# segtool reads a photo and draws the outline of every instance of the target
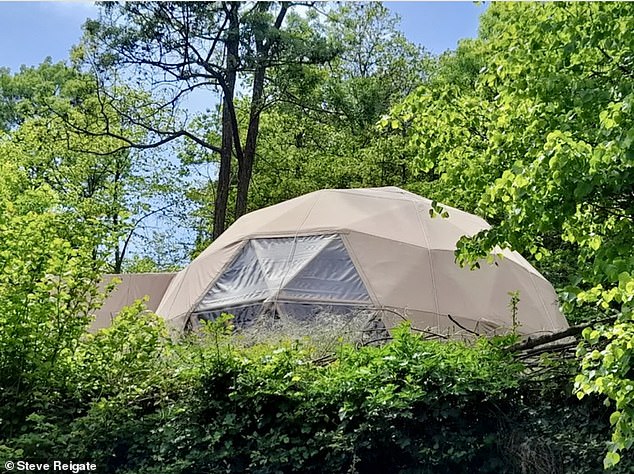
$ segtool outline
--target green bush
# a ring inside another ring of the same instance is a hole
[[[597,398],[580,401],[572,396],[570,363],[537,380],[525,377],[523,369],[505,349],[511,339],[479,340],[473,343],[428,341],[403,326],[394,331],[394,340],[382,347],[340,346],[333,362],[324,365],[308,339],[247,347],[234,343],[227,319],[210,324],[204,331],[176,343],[169,339],[163,322],[138,304],[124,311],[109,330],[81,339],[72,366],[74,371],[64,403],[33,405],[25,423],[29,427],[0,441],[0,457],[7,459],[85,459],[96,463],[102,473],[314,472],[517,473],[596,472],[601,469],[609,426],[609,412]],[[627,472],[634,464],[622,459],[617,472]],[[41,402],[47,398],[40,393],[32,395]]]
[[[498,472],[502,461],[496,453],[497,412],[517,386],[519,368],[503,350],[484,340],[471,347],[465,344],[424,341],[404,327],[396,331],[394,341],[383,347],[342,347],[334,363],[322,367],[311,362],[312,348],[293,341],[273,347],[260,346],[248,348],[231,346],[229,337],[216,327],[198,341],[188,341],[186,355],[181,347],[161,352],[164,357],[148,357],[158,354],[155,328],[138,324],[125,340],[150,341],[137,348],[141,365],[130,368],[130,378],[107,398],[94,399],[87,412],[68,425],[64,439],[66,452],[98,462],[104,472],[368,472],[377,469],[383,472],[442,472],[450,467],[455,473],[467,464],[484,472]],[[104,338],[112,343],[101,355],[109,354],[121,340]],[[162,384],[154,378],[158,373],[172,382]],[[183,370],[182,364],[199,364],[196,370]],[[113,378],[101,377],[101,383],[113,387]],[[101,370],[119,374],[107,364]]]
[[[17,168],[5,170],[3,165],[0,171],[0,437],[11,436],[29,429],[29,417],[36,410],[48,409],[52,405],[65,404],[66,393],[74,371],[73,364],[74,354],[90,320],[90,315],[100,300],[96,287],[100,265],[91,252],[92,242],[75,232],[78,225],[74,217],[57,211],[56,194],[46,187],[32,189],[21,181],[23,174]]]

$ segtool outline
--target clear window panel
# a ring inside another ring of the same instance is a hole
[[[263,301],[274,303],[280,300],[309,300],[314,302],[353,303],[357,302],[370,303],[370,297],[339,235],[317,235],[309,236],[257,239],[253,239],[245,244],[202,300],[194,313],[214,315],[229,309],[244,307]]]

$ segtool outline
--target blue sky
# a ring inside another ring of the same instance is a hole
[[[434,53],[441,53],[449,49],[455,49],[459,40],[465,38],[475,37],[477,33],[479,16],[487,8],[483,3],[477,4],[473,2],[443,2],[437,1],[431,2],[410,1],[406,2],[383,2],[401,17],[401,30],[409,40],[424,47]]]
[[[97,10],[90,2],[0,2],[0,67],[7,67],[16,72],[22,64],[37,65],[50,55],[54,61],[66,59],[72,45],[78,42],[81,35],[81,26],[87,17],[95,16]],[[449,49],[455,49],[458,39],[475,36],[477,32],[478,18],[485,8],[482,4],[478,5],[471,2],[384,2],[387,6],[399,14],[402,20],[401,28],[410,41],[422,45],[432,52],[439,53]]]

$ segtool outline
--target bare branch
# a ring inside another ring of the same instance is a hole
[[[461,324],[456,320],[449,314],[447,314],[447,317],[455,324],[460,328],[465,331],[471,334],[479,337],[482,335],[474,331],[467,328]]]
[[[529,338],[521,342],[508,347],[508,351],[513,352],[517,352],[529,350],[537,347],[543,345],[563,339],[579,335],[586,328],[599,324],[613,322],[616,320],[616,316],[615,316],[570,327],[564,330],[534,338]]]
[[[613,64],[616,65],[619,70],[624,74],[631,77],[633,76],[632,72],[628,68],[621,64],[617,61],[610,55],[609,55],[606,50],[599,45],[596,46],[599,50],[608,61]]]
[[[137,230],[137,226],[144,220],[151,216],[168,209],[168,208],[173,207],[174,203],[167,205],[149,212],[145,214],[140,217],[131,225],[131,229],[126,238],[120,253],[119,260],[123,261],[125,255],[129,244],[133,235],[134,235]]]

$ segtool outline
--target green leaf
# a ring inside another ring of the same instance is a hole
[[[609,469],[615,466],[620,461],[620,457],[619,453],[615,452],[608,452],[605,457],[604,460],[603,464],[605,469]]]
[[[615,425],[620,419],[621,417],[621,413],[618,411],[614,411],[610,416],[610,423],[611,425]]]

